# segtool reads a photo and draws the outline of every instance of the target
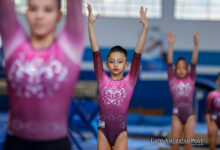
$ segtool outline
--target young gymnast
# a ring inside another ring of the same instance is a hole
[[[168,78],[170,90],[172,96],[173,102],[172,128],[172,138],[175,139],[179,139],[181,138],[183,133],[184,133],[184,138],[187,139],[192,139],[194,135],[194,131],[195,119],[193,109],[193,98],[195,86],[196,70],[196,65],[198,57],[198,55],[199,33],[194,33],[194,48],[191,63],[191,68],[189,74],[188,71],[188,65],[187,61],[183,58],[182,57],[178,59],[175,65],[175,71],[173,68],[173,45],[177,35],[173,35],[171,30],[168,33],[168,37],[169,45],[167,58],[168,66]],[[175,150],[179,148],[179,146],[177,142],[172,145],[172,149]],[[184,145],[184,148],[188,150],[193,146],[189,143]]]
[[[113,149],[118,150],[127,150],[127,128],[126,117],[127,111],[129,104],[138,75],[140,67],[140,63],[141,55],[146,40],[148,28],[148,22],[146,16],[147,9],[144,10],[143,6],[140,9],[140,14],[141,20],[138,21],[143,24],[143,28],[133,56],[130,72],[125,77],[123,76],[124,70],[128,65],[127,58],[127,54],[126,50],[119,46],[112,47],[108,55],[106,66],[110,71],[111,75],[110,79],[103,68],[103,64],[101,56],[96,38],[93,24],[98,17],[100,15],[98,14],[94,16],[92,12],[92,8],[90,4],[88,4],[89,17],[88,18],[88,24],[90,41],[93,52],[94,63],[94,67],[99,86],[100,106],[100,118],[98,128],[98,150],[109,150]]]
[[[67,13],[65,26],[58,38],[55,37],[55,31],[57,23],[61,20],[62,14],[60,10],[61,6],[61,0],[28,0],[28,8],[26,13],[26,17],[30,28],[30,36],[27,35],[17,20],[13,2],[12,0],[0,0],[0,31],[3,41],[5,56],[5,68],[8,87],[10,107],[10,117],[6,140],[4,144],[4,150],[70,150],[71,146],[68,138],[67,125],[67,118],[68,110],[74,87],[76,84],[80,70],[80,64],[84,48],[84,24],[81,6],[81,0],[67,0]]]
[[[210,150],[215,150],[216,148],[216,142],[218,130],[220,127],[220,74],[219,72],[217,78],[216,83],[218,87],[218,89],[210,92],[208,95],[207,99],[206,110],[206,119],[208,127],[208,137]]]

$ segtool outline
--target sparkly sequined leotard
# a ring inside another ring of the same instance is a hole
[[[137,79],[140,67],[140,61],[141,55],[136,53],[134,53],[130,72],[121,80],[111,80],[106,73],[103,68],[102,60],[100,52],[95,52],[94,54],[93,52],[94,62],[94,66],[97,78],[99,84],[100,108],[100,115],[99,128],[104,134],[108,140],[109,144],[113,147],[117,138],[120,134],[122,132],[127,130],[126,117],[127,111],[133,92],[134,87]]]
[[[211,117],[211,119],[215,121],[219,129],[220,127],[220,92],[216,90],[213,91],[208,94],[208,95],[206,107],[206,113],[210,113]]]
[[[76,84],[80,70],[80,65],[82,56],[84,49],[84,35],[83,16],[81,13],[81,0],[68,0],[66,24],[60,35],[52,44],[49,48],[38,50],[34,49],[31,44],[29,38],[25,33],[21,26],[18,22],[14,11],[13,2],[10,0],[1,0],[0,19],[0,29],[3,41],[6,59],[6,64],[5,68],[9,93],[10,109],[10,117],[8,129],[8,134],[21,138],[31,140],[52,140],[62,138],[68,135],[67,128],[67,114],[74,87]]]
[[[191,65],[191,70],[189,75],[184,79],[178,79],[174,73],[172,66],[172,64],[168,64],[168,79],[170,90],[172,96],[173,102],[173,114],[178,116],[178,117],[183,124],[185,124],[189,116],[191,116],[193,113],[193,99],[195,86],[196,70],[196,66],[192,64]]]

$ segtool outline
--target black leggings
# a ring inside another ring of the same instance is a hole
[[[35,141],[22,139],[14,136],[8,135],[6,136],[6,140],[3,147],[3,150],[71,150],[71,144],[68,137],[63,138],[61,139],[49,141]]]

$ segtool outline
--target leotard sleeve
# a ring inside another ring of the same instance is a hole
[[[67,9],[66,22],[62,32],[61,31],[61,35],[58,37],[58,41],[61,46],[65,52],[68,57],[74,62],[79,63],[81,62],[84,50],[84,45],[85,39],[84,41],[85,36],[84,19],[82,12],[82,1],[80,0],[67,0]]]
[[[4,47],[5,58],[8,59],[9,57],[20,42],[24,39],[26,35],[18,21],[16,17],[15,9],[14,8],[14,4],[12,0],[0,0],[0,32],[2,39]]]
[[[168,64],[167,72],[168,74],[168,81],[170,81],[174,76],[173,64]]]
[[[96,74],[96,77],[99,83],[102,79],[103,73],[104,72],[102,59],[100,51],[96,51],[98,52],[93,52],[94,65],[94,69]]]
[[[211,91],[208,95],[206,103],[206,114],[209,113],[211,113],[211,109],[212,111],[211,106],[212,108],[213,95]]]
[[[137,79],[140,69],[141,54],[136,53],[134,52],[132,60],[131,68],[129,74],[130,72],[130,80],[131,78],[130,82],[132,86],[134,86],[137,80]]]
[[[195,80],[196,76],[196,65],[195,64],[191,64],[190,74],[189,74],[191,79],[194,80]]]

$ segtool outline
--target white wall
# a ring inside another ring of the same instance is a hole
[[[156,20],[158,19],[149,19],[149,26],[159,26],[162,32],[166,33],[171,28],[177,35],[175,46],[176,49],[187,49],[191,50],[193,46],[193,42],[192,31],[200,31],[200,50],[207,50],[214,51],[216,50],[220,52],[220,21],[210,22],[212,21],[183,21],[175,20],[173,16],[174,8],[174,0],[163,0],[163,14],[162,19]],[[132,19],[110,18],[100,18],[95,24],[95,28],[98,40],[100,46],[107,47],[111,47],[112,45],[119,44],[125,47],[135,48],[139,35],[141,31],[141,24],[137,23],[137,19]],[[86,45],[90,46],[89,45],[88,34],[86,40]]]
[[[166,33],[170,29],[174,30],[172,31],[177,34],[177,38],[175,44],[175,49],[182,49],[191,50],[193,46],[193,42],[192,31],[200,31],[200,50],[219,51],[220,53],[220,21],[183,21],[175,20],[173,16],[174,8],[174,0],[163,0],[163,15],[161,19],[149,19],[149,27],[155,26],[159,26],[162,32]],[[95,24],[95,29],[100,48],[101,47],[111,47],[114,45],[121,45],[126,48],[133,48],[135,47],[140,33],[142,28],[141,24],[137,22],[138,18],[137,19],[113,18],[106,18],[100,17]],[[87,19],[85,16],[86,40],[86,46],[90,47],[87,28]],[[25,21],[25,17],[19,14],[19,20],[24,24],[26,29],[28,27]],[[62,25],[64,22],[64,18],[61,23]],[[59,26],[60,31],[61,26]]]

